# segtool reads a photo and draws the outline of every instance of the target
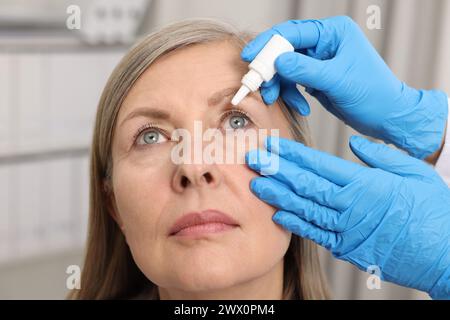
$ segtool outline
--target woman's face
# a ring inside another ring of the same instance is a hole
[[[176,128],[183,128],[192,134],[193,143],[202,137],[194,135],[194,121],[201,121],[202,130],[213,128],[228,132],[238,129],[247,130],[269,129],[280,129],[280,136],[291,138],[288,123],[278,105],[265,106],[258,91],[246,97],[238,107],[245,113],[234,111],[230,102],[233,95],[239,87],[241,78],[247,70],[247,65],[241,61],[238,49],[228,41],[195,45],[172,52],[160,58],[147,69],[134,85],[121,106],[115,130],[112,150],[113,162],[113,215],[124,233],[136,264],[148,279],[160,287],[196,292],[230,287],[262,276],[281,264],[290,242],[291,234],[272,222],[272,216],[276,210],[253,195],[249,187],[249,181],[257,174],[246,166],[243,160],[245,152],[236,152],[237,159],[232,163],[194,164],[174,162],[170,152],[177,143],[170,140],[171,134]],[[170,233],[175,222],[187,213],[217,210],[234,219],[235,225],[210,224],[208,228],[191,227],[174,234]],[[262,147],[262,138],[257,143]]]

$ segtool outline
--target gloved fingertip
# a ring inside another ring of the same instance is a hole
[[[268,159],[268,152],[262,149],[256,149],[254,150],[248,151],[245,156],[245,159],[247,164],[250,168],[254,170],[259,171],[261,170],[261,161],[264,161],[264,159]]]
[[[252,52],[251,45],[246,45],[241,52],[241,54],[240,55],[242,60],[249,62],[252,60],[251,53]]]
[[[294,110],[299,114],[303,116],[306,116],[310,114],[309,106],[308,104],[301,100],[294,99],[289,97],[287,97],[283,99],[288,105],[288,106]]]
[[[275,90],[270,87],[264,87],[266,88],[261,88],[261,95],[265,104],[270,105],[274,103],[277,100],[278,96],[275,91]]]
[[[310,108],[308,104],[302,104],[302,107],[300,109],[300,114],[303,116],[308,116],[310,113]]]
[[[281,94],[282,98],[286,105],[302,116],[306,116],[310,114],[310,110],[309,105],[307,101],[303,96],[299,89],[300,85],[296,84],[297,85],[284,88]]]
[[[283,214],[279,211],[278,211],[273,215],[272,220],[277,223],[280,224],[283,222]]]
[[[300,115],[304,116],[308,116],[310,113],[310,109],[309,105],[307,101],[302,94],[302,91],[301,91],[303,87],[299,84],[295,84],[295,89],[299,92],[294,95],[298,98],[295,100],[299,100],[298,103],[298,110]]]
[[[254,162],[255,160],[255,153],[254,155],[255,151],[253,150],[249,150],[251,151],[246,152],[245,156],[245,160],[247,164],[250,164]]]
[[[257,169],[258,161],[258,157],[257,150],[250,150],[252,151],[248,151],[245,155],[245,161],[248,166],[252,169]]]
[[[268,97],[263,97],[263,99],[264,103],[268,106],[270,106],[277,100],[271,97],[267,98]]]
[[[367,140],[364,138],[360,136],[356,135],[352,135],[349,140],[350,147],[353,148],[359,149],[363,148],[366,144]]]
[[[256,191],[257,181],[256,183],[256,178],[252,178],[254,179],[251,179],[250,184],[250,188],[252,191]]]
[[[264,139],[264,147],[269,151],[271,151],[270,138],[272,137],[268,136]]]
[[[277,154],[279,153],[279,145],[280,141],[279,137],[271,136],[267,136],[265,139],[264,144],[265,148],[272,153]]]
[[[358,137],[357,135],[351,135],[349,139],[349,142],[353,144],[353,143],[357,143]]]

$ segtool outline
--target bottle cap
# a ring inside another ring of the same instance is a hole
[[[232,99],[231,102],[232,105],[238,105],[247,95],[250,91],[250,90],[247,86],[243,85],[242,85]]]

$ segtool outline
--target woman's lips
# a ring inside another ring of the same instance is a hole
[[[187,236],[192,237],[210,233],[216,233],[225,231],[237,227],[239,225],[234,219],[222,212],[217,210],[207,210],[200,212],[193,212],[185,214],[174,223],[169,232],[169,236]]]
[[[205,224],[201,224],[185,228],[179,231],[175,234],[173,235],[180,236],[197,236],[209,233],[215,233],[224,231],[230,229],[234,228],[235,226],[230,225],[222,223],[203,223]]]

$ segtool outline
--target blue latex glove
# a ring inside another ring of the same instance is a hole
[[[274,34],[280,34],[293,44],[297,52],[284,53],[277,58],[275,65],[278,75],[262,86],[261,93],[265,102],[270,105],[277,99],[280,93],[284,101],[303,116],[309,114],[309,107],[306,101],[296,88],[296,83],[306,87],[306,91],[312,95],[330,112],[350,126],[362,133],[392,143],[416,157],[423,159],[438,150],[441,144],[447,120],[448,104],[446,94],[437,90],[417,90],[409,87],[404,83],[398,80],[372,46],[356,23],[348,17],[341,16],[320,20],[292,20],[277,25],[259,35],[242,50],[241,57],[246,61],[251,61]]]
[[[381,270],[381,279],[428,292],[432,298],[450,298],[450,190],[430,166],[425,163],[382,144],[377,144],[360,137],[353,136],[349,141],[352,152],[372,168],[360,165],[307,147],[300,143],[285,139],[269,137],[266,142],[266,150],[252,150],[246,154],[247,164],[254,170],[260,172],[263,159],[278,160],[279,167],[275,174],[254,178],[251,182],[251,188],[256,196],[279,209],[273,217],[274,221],[293,233],[316,242],[331,251],[334,257],[350,262],[365,271],[376,266]]]

